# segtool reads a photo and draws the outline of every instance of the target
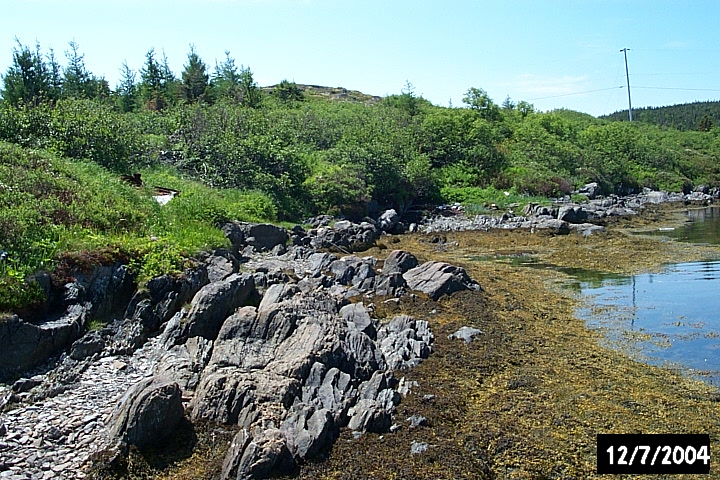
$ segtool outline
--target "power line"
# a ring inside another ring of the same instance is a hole
[[[669,87],[661,87],[639,86],[634,86],[633,88],[647,89],[668,90],[692,91],[701,91],[720,92],[720,89],[713,89],[695,88],[691,88]]]
[[[630,76],[649,76],[684,75],[718,75],[718,72],[697,72],[693,73],[635,73]]]
[[[617,87],[612,87],[600,89],[571,93],[561,94],[549,96],[532,98],[528,99],[530,101],[546,99],[570,96],[596,92],[605,91],[622,88],[625,86],[619,86]]]

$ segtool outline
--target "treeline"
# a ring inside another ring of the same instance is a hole
[[[144,109],[159,111],[167,107],[189,102],[213,103],[220,99],[229,99],[235,103],[257,108],[261,99],[260,90],[249,68],[236,66],[229,52],[225,51],[225,60],[216,66],[213,75],[191,45],[184,68],[179,78],[171,71],[166,55],[159,58],[153,47],[146,53],[143,67],[137,72],[131,69],[125,60],[121,66],[121,79],[113,91],[106,80],[91,73],[85,66],[84,57],[75,41],[69,42],[69,49],[65,52],[67,63],[63,68],[52,49],[45,55],[38,43],[33,49],[17,40],[12,52],[13,61],[11,66],[3,77],[2,101],[13,106],[51,104],[62,99],[89,99],[101,101],[121,112],[129,112]]]
[[[375,102],[330,101],[286,80],[273,88],[259,88],[249,68],[238,66],[228,52],[213,73],[192,47],[179,77],[169,69],[167,59],[150,49],[139,73],[123,65],[123,77],[114,90],[86,69],[76,44],[71,43],[66,67],[61,67],[51,54],[43,55],[39,45],[32,49],[19,43],[13,50],[13,63],[3,78],[0,139],[26,147],[43,148],[69,158],[88,159],[116,173],[129,173],[161,164],[212,186],[261,192],[273,200],[280,219],[298,220],[322,212],[360,218],[384,206],[404,209],[414,205],[459,202],[476,205],[524,195],[548,197],[568,194],[585,182],[598,181],[606,193],[626,193],[646,187],[685,191],[699,184],[720,185],[720,141],[717,127],[705,132],[667,130],[641,122],[610,122],[572,111],[536,112],[531,104],[506,98],[499,106],[482,88],[468,88],[461,108],[438,107],[415,94],[409,82],[400,93]]]
[[[682,131],[694,131],[708,132],[714,127],[720,125],[720,101],[705,101],[661,107],[649,107],[633,109],[633,120],[662,127],[672,128]],[[627,109],[600,118],[612,121],[628,121],[629,117]]]

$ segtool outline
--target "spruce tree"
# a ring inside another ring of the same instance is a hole
[[[185,68],[181,75],[182,79],[181,88],[183,99],[187,102],[207,101],[206,93],[209,83],[209,76],[207,72],[207,67],[195,50],[194,45],[191,45],[188,55],[188,62],[185,66]]]

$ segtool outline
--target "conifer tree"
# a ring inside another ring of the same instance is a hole
[[[24,45],[16,38],[17,45],[13,50],[13,61],[7,72],[3,77],[2,97],[5,102],[15,106],[22,104],[38,105],[46,101],[53,101],[58,99],[53,77],[53,71],[43,59],[39,43],[36,44],[35,52],[31,51],[29,47]]]
[[[121,68],[121,78],[116,90],[119,110],[125,113],[126,112],[134,111],[137,105],[138,87],[136,83],[136,74],[128,65],[126,61],[123,61]]]
[[[187,63],[184,70],[181,75],[182,78],[181,89],[183,99],[188,102],[207,101],[206,93],[209,83],[209,76],[207,72],[207,66],[201,59],[195,50],[195,46],[191,44]]]

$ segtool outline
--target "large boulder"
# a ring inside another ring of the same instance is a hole
[[[584,194],[591,200],[595,199],[601,192],[601,188],[597,182],[593,182],[586,184],[578,190],[578,194]]]
[[[378,225],[382,231],[387,232],[391,232],[396,226],[400,220],[400,215],[393,209],[389,209],[384,212],[378,219]]]
[[[560,207],[558,211],[558,219],[572,224],[579,224],[585,222],[588,218],[588,213],[584,210],[582,206],[574,205],[565,205]]]
[[[278,245],[283,245],[288,241],[289,237],[287,232],[284,228],[270,224],[254,224],[239,222],[230,222],[223,224],[221,228],[225,235],[230,241],[235,251],[240,251],[246,246],[251,246],[258,251],[267,251],[271,250]]]
[[[206,285],[193,298],[187,317],[187,321],[183,328],[183,337],[187,338],[197,336],[201,336],[207,339],[214,340],[226,318],[237,308],[244,305],[255,289],[254,277],[245,272],[244,274],[234,274],[222,281]]]
[[[368,222],[363,222],[359,224],[355,224],[348,221],[340,221],[335,224],[333,228],[327,227],[319,228],[314,234],[310,244],[314,249],[332,249],[346,252],[349,251],[360,251],[365,250],[371,247],[379,237],[381,232],[376,226]]]
[[[403,274],[409,270],[416,267],[419,262],[415,256],[408,252],[400,250],[393,250],[386,258],[383,265],[382,274],[384,275],[388,275],[392,273],[398,273]]]
[[[261,478],[292,473],[296,469],[296,464],[288,447],[285,435],[278,429],[267,429],[267,430],[251,433],[246,430],[240,431],[234,439],[224,461],[221,476],[221,480],[228,480],[233,479],[242,480],[254,478]]]
[[[183,417],[182,392],[177,384],[164,377],[151,377],[141,381],[129,389],[122,398],[118,407],[113,414],[109,428],[111,437],[115,438],[129,445],[134,445],[140,448],[164,444],[172,436],[177,426]]]
[[[443,295],[449,295],[455,292],[463,290],[480,290],[480,286],[467,275],[466,271],[462,268],[442,262],[429,261],[408,271],[402,275],[410,289],[419,291],[424,293],[434,300],[438,300]]]

